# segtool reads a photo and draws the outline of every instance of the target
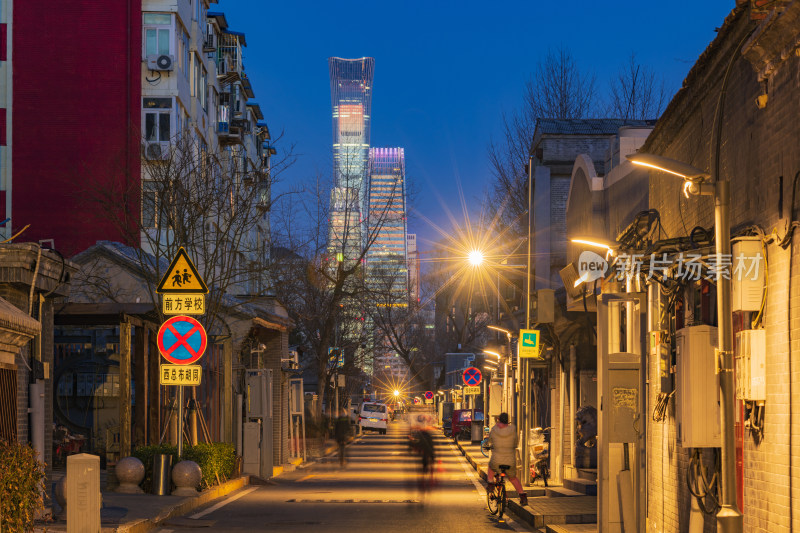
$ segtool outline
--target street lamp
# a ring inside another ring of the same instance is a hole
[[[479,250],[471,250],[468,255],[468,259],[471,265],[474,267],[480,266],[484,261],[484,254]]]
[[[743,528],[743,518],[737,504],[736,476],[735,433],[734,423],[735,415],[735,404],[733,370],[733,326],[731,304],[731,281],[729,277],[717,275],[718,347],[716,352],[719,368],[722,421],[722,486],[721,509],[717,515],[717,529],[722,532],[740,532]],[[635,164],[663,171],[684,179],[684,194],[713,196],[715,205],[715,248],[717,264],[722,264],[722,257],[729,257],[731,253],[730,236],[730,197],[729,180],[716,176],[716,180],[709,182],[710,174],[685,163],[653,154],[635,153],[627,156],[628,160]]]

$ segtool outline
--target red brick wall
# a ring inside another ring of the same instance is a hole
[[[12,224],[15,232],[30,223],[23,237],[27,240],[54,239],[56,248],[69,257],[102,239],[133,243],[135,233],[129,225],[115,223],[121,216],[101,216],[98,201],[92,199],[93,192],[133,187],[127,211],[138,220],[139,204],[138,186],[140,173],[138,156],[141,88],[141,0],[124,0],[104,3],[102,10],[94,0],[55,2],[45,0],[27,0],[14,5],[13,58],[13,155]]]

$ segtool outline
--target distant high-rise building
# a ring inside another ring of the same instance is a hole
[[[404,148],[370,148],[369,153],[369,175],[367,225],[367,234],[375,237],[367,253],[367,279],[370,287],[386,294],[384,303],[393,306],[403,306],[408,304],[408,278],[406,244],[405,173]]]
[[[336,186],[354,189],[359,194],[359,208],[363,209],[366,193],[366,184],[368,164],[368,152],[370,143],[371,101],[374,67],[374,58],[346,59],[331,57],[329,61],[333,126],[334,177]]]
[[[329,63],[333,127],[334,185],[331,195],[329,222],[328,255],[333,262],[343,262],[351,266],[360,259],[365,238],[365,210],[370,132],[370,116],[374,58],[346,59],[331,57]],[[344,310],[339,329],[341,336],[338,342],[358,359],[362,371],[372,374],[372,361],[362,353],[361,342],[363,327],[363,309],[360,302],[351,299],[343,303]]]

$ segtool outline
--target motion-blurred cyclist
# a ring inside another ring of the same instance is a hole
[[[487,447],[491,449],[491,453],[487,475],[489,492],[494,489],[494,473],[499,471],[499,465],[509,465],[510,467],[506,472],[507,477],[519,494],[521,505],[528,505],[527,496],[516,474],[516,450],[518,442],[518,437],[516,427],[509,423],[508,413],[501,413],[495,417],[496,423],[489,432]]]

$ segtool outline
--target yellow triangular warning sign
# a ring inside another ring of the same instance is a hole
[[[208,288],[192,263],[183,247],[180,247],[176,255],[158,286],[156,292],[161,294],[188,293],[208,293]]]

